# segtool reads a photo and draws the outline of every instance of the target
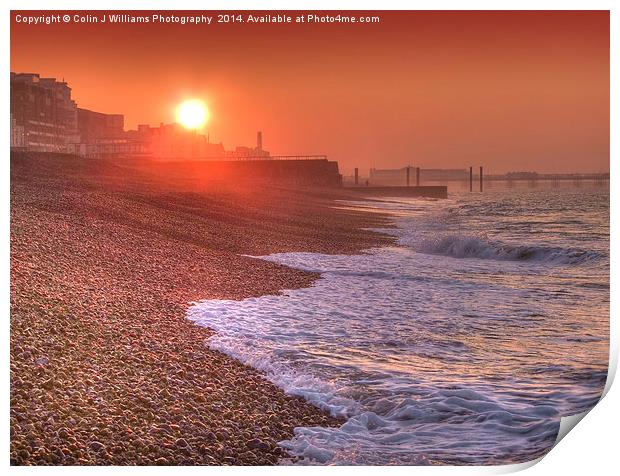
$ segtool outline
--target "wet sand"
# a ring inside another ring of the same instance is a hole
[[[338,422],[301,399],[288,396],[254,370],[204,346],[211,331],[193,325],[184,316],[189,302],[208,298],[239,299],[310,285],[318,276],[244,256],[293,251],[352,253],[390,240],[359,228],[386,225],[385,218],[330,208],[343,192],[275,189],[252,183],[235,186],[175,173],[173,165],[150,167],[148,162],[126,164],[107,161],[88,161],[65,156],[17,155],[11,156],[11,464],[149,465],[154,464],[215,465],[228,464],[253,465],[275,464],[283,454],[277,442],[291,437],[295,426],[330,425]]]

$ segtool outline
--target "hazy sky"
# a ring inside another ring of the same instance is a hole
[[[153,24],[76,24],[26,25],[15,23],[16,14],[37,14],[32,12],[13,12],[11,28],[11,70],[66,79],[80,107],[111,113],[124,113],[127,129],[143,123],[173,122],[176,104],[190,96],[205,99],[212,113],[208,128],[212,142],[222,141],[227,149],[254,144],[256,130],[263,130],[264,146],[274,154],[328,154],[347,173],[354,167],[398,167],[410,164],[427,168],[484,165],[489,173],[522,170],[555,171],[609,171],[609,16],[607,12],[451,12],[371,13],[380,16],[380,24],[216,24],[207,25]]]

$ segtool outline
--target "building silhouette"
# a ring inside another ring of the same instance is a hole
[[[94,142],[100,140],[123,138],[124,132],[124,116],[121,114],[107,114],[93,111],[81,108],[77,108],[78,116],[78,130],[81,142]]]
[[[47,152],[65,152],[68,143],[79,141],[78,124],[78,113],[76,104],[71,98],[71,88],[63,81],[58,81],[54,78],[42,78],[36,73],[10,73],[10,85],[11,146],[32,151]]]
[[[11,73],[10,80],[11,98],[10,115],[11,131],[10,138],[11,150],[66,153],[92,158],[144,157],[166,159],[219,159],[270,158],[270,152],[263,150],[261,131],[257,133],[256,147],[237,147],[232,151],[226,151],[222,143],[211,143],[209,137],[176,124],[161,124],[157,127],[141,124],[134,130],[124,131],[124,116],[120,114],[108,114],[77,107],[71,96],[71,89],[66,82],[50,78],[42,78],[36,73]]]

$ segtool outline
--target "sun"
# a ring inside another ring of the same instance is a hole
[[[177,107],[176,115],[178,123],[189,129],[199,129],[207,122],[209,115],[208,108],[201,100],[195,99],[191,99],[183,102]]]

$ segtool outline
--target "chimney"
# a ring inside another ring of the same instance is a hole
[[[261,151],[262,149],[262,133],[263,132],[259,131],[257,133],[257,150]]]

